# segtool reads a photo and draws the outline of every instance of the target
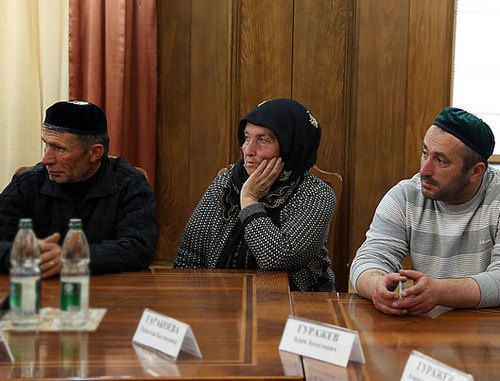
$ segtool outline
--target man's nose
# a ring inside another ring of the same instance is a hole
[[[45,165],[49,165],[54,163],[55,161],[55,157],[52,150],[50,148],[46,148],[43,156],[42,163]]]
[[[429,157],[426,159],[422,158],[421,163],[420,174],[426,176],[432,176],[433,174],[433,170],[432,161],[430,157]]]

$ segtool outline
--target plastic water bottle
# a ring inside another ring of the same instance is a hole
[[[63,243],[61,260],[63,265],[61,272],[61,297],[60,304],[62,324],[66,326],[78,326],[83,325],[86,321],[88,316],[89,296],[89,248],[87,240],[83,231],[81,219],[71,219],[69,223],[69,230],[65,238]]]
[[[37,239],[32,228],[32,220],[28,218],[24,218],[19,220],[19,229],[12,245],[10,259],[11,264],[10,273],[10,303],[11,317],[14,325],[34,325],[38,324],[39,320],[41,289],[41,272],[39,268],[40,258],[40,250]]]

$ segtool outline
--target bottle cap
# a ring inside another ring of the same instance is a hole
[[[32,219],[30,218],[21,218],[19,221],[19,226],[18,224],[19,229],[32,229]]]
[[[82,227],[82,220],[79,218],[71,218],[69,222],[69,228],[72,229],[81,229]]]

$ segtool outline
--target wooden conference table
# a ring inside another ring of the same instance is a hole
[[[152,273],[147,272],[92,276],[90,284],[90,307],[108,309],[96,332],[3,332],[16,358],[16,364],[0,363],[0,379],[13,378],[97,378],[116,379],[175,378],[179,377],[220,379],[227,378],[302,380],[303,374],[300,357],[278,351],[283,328],[291,310],[287,273],[241,272],[226,270],[157,270]],[[181,321],[190,324],[203,356],[199,359],[181,351],[177,361],[173,362],[137,346],[132,345],[132,339],[145,307]],[[42,281],[42,307],[59,307],[59,279],[51,279]],[[8,276],[0,276],[0,292],[8,290]]]
[[[453,310],[433,318],[424,316],[420,317],[406,317],[386,316],[376,310],[371,302],[353,294],[292,292],[294,315],[358,331],[365,358],[366,364],[349,362],[347,369],[314,360],[304,358],[304,370],[306,379],[324,380],[337,379],[362,380],[400,380],[411,350],[416,350],[426,355],[472,375],[476,381],[483,380],[500,380],[500,309],[464,310]]]
[[[17,360],[15,364],[0,362],[0,379],[15,378],[71,378],[144,379],[148,378],[221,379],[281,379],[292,380],[309,379],[393,380],[400,379],[407,359],[413,349],[473,375],[476,381],[500,379],[500,309],[470,310],[454,310],[437,317],[395,317],[382,315],[367,301],[353,294],[288,292],[288,281],[285,273],[220,270],[155,270],[154,273],[146,272],[91,276],[90,305],[94,308],[107,308],[107,312],[96,332],[3,332]],[[295,315],[322,322],[358,330],[367,364],[350,363],[344,368],[283,352],[278,350],[285,323],[292,310]],[[130,343],[145,307],[191,325],[203,356],[200,360],[184,352],[173,362]],[[59,307],[59,279],[42,281],[42,307]],[[4,275],[0,277],[0,293],[8,290],[8,277]]]

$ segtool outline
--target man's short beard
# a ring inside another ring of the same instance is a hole
[[[427,192],[421,184],[421,190],[424,197],[433,200],[437,200],[447,202],[453,201],[459,198],[464,189],[466,185],[470,180],[470,175],[468,175],[467,171],[462,170],[460,174],[455,177],[444,187],[430,176],[420,175],[421,180],[426,180],[439,189],[433,194],[426,194]]]

